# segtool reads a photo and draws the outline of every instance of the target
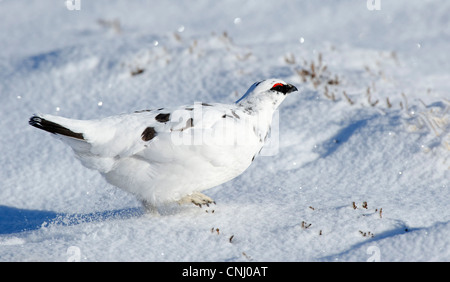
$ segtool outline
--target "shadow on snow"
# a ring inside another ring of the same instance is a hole
[[[5,206],[0,206],[0,235],[36,230],[48,224],[53,224],[69,226],[89,222],[94,222],[103,221],[109,219],[123,219],[143,215],[144,213],[143,209],[137,207],[135,208],[128,208],[108,211],[104,211],[82,214],[71,214],[59,213],[51,211],[33,210],[22,209]]]

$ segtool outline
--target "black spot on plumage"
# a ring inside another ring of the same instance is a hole
[[[246,112],[250,114],[254,113],[253,112],[253,107],[251,106],[247,107],[243,110]]]
[[[170,117],[170,115],[169,113],[167,114],[160,113],[162,114],[158,114],[155,118],[155,120],[157,120],[159,122],[163,123],[169,121]]]
[[[189,118],[186,122],[185,126],[184,127],[179,129],[174,129],[172,128],[169,130],[174,131],[183,131],[189,128],[194,126],[193,123],[193,118]]]
[[[235,118],[236,117],[238,119],[240,119],[239,115],[237,115],[235,111],[232,110],[231,112]]]
[[[133,112],[135,113],[139,113],[150,112],[153,110],[140,110],[138,111]]]
[[[142,132],[141,137],[143,141],[149,141],[151,140],[157,135],[155,129],[152,127],[148,127]]]
[[[213,106],[210,104],[206,103],[202,103],[202,106]]]
[[[192,127],[193,127],[193,118],[191,118],[187,120],[186,125],[184,129],[186,129]]]

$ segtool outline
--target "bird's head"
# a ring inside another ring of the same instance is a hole
[[[259,82],[255,82],[240,99],[236,101],[236,104],[245,108],[250,111],[269,110],[276,110],[281,103],[286,97],[290,93],[299,90],[291,84],[289,84],[282,80],[278,79],[267,79]]]

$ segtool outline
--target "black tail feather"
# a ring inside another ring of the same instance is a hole
[[[54,134],[58,134],[78,139],[83,140],[84,140],[84,137],[82,133],[78,133],[71,131],[71,130],[56,123],[49,121],[38,116],[34,116],[29,119],[29,124],[35,127],[46,131]]]

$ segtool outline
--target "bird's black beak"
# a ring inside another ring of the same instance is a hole
[[[288,84],[284,87],[286,87],[285,92],[286,90],[285,94],[293,92],[298,91],[298,90],[294,85]]]

